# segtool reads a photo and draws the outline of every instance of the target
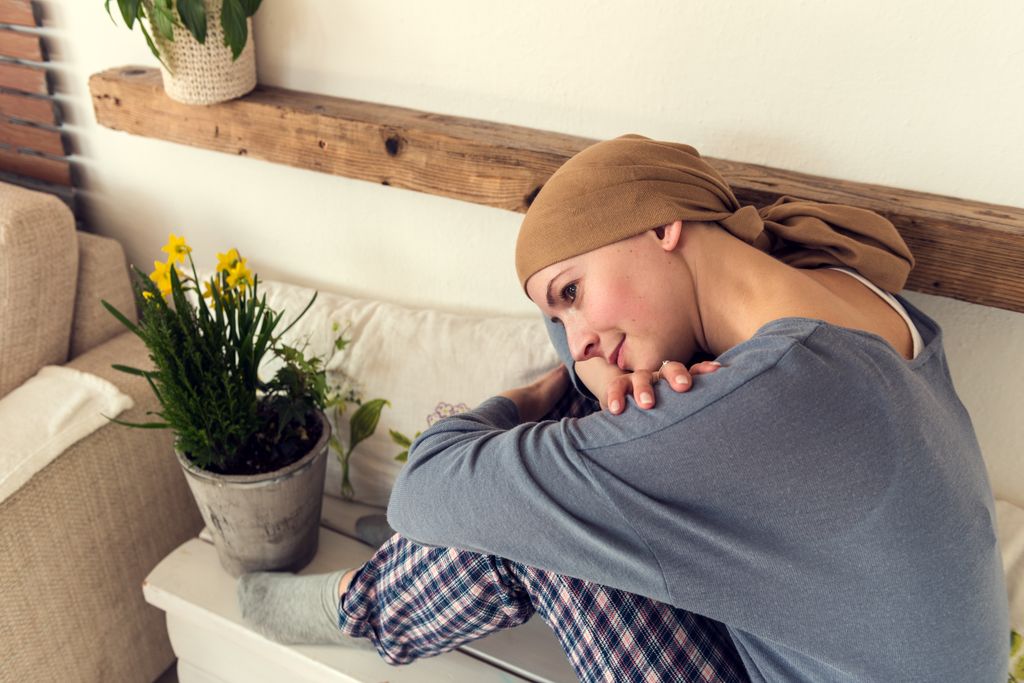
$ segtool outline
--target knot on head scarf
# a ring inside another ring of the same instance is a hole
[[[736,237],[786,263],[802,269],[837,264],[854,269],[882,289],[893,293],[902,289],[915,262],[912,253],[892,223],[875,212],[850,206],[811,202],[784,196],[764,209],[740,205],[726,181],[690,145],[652,140],[632,133],[593,145],[573,156],[549,178],[525,215],[516,244],[516,268],[523,288],[531,275],[550,265],[678,220],[715,222]]]

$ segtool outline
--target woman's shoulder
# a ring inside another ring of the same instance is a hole
[[[604,410],[570,422],[565,428],[580,449],[599,448],[636,440],[694,418],[716,403],[726,408],[733,400],[746,403],[763,400],[765,405],[793,406],[794,402],[786,394],[790,387],[776,385],[766,376],[811,334],[822,322],[806,319],[785,319],[771,322],[750,339],[717,357],[722,366],[716,372],[694,376],[690,391],[678,394],[664,383],[654,385],[656,405],[653,409],[640,409],[630,395],[626,396],[627,408],[615,416]],[[751,398],[755,394],[761,398]]]
[[[893,350],[906,360],[912,360],[914,356],[914,338],[906,320],[902,317],[896,307],[871,283],[851,269],[831,267],[812,269],[800,269],[798,273],[819,285],[806,290],[808,317],[820,318],[834,325],[875,335],[886,342]]]
[[[571,438],[583,449],[612,446],[644,438],[675,426],[686,426],[688,434],[705,422],[718,430],[741,429],[763,418],[778,422],[798,419],[810,406],[828,404],[838,413],[862,411],[864,405],[876,405],[879,391],[904,392],[909,396],[932,381],[945,382],[943,372],[931,372],[927,358],[934,356],[935,345],[930,343],[911,365],[878,337],[867,332],[841,327],[820,319],[792,316],[766,322],[753,336],[715,358],[723,365],[715,373],[697,375],[689,392],[677,393],[662,383],[655,386],[656,408],[642,410],[627,396],[627,409],[617,416],[602,411],[565,425]]]

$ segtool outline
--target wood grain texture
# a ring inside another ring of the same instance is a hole
[[[33,9],[31,0],[0,0],[0,23],[27,26],[38,26],[37,16]]]
[[[491,122],[262,86],[243,98],[218,105],[197,107],[176,103],[164,95],[159,70],[142,67],[121,67],[94,74],[89,81],[98,123],[108,127],[136,134],[511,210],[524,213],[550,174],[571,156],[596,140]],[[906,288],[1024,313],[1024,209],[989,204],[907,190],[827,178],[755,165],[707,158],[728,180],[742,204],[765,205],[785,194],[816,201],[850,204],[877,211],[894,221],[918,261]]]
[[[46,60],[41,37],[36,34],[8,29],[0,29],[0,56],[40,62]]]
[[[69,162],[65,159],[56,160],[36,155],[18,153],[12,150],[0,148],[0,171],[4,172],[38,179],[48,183],[71,186],[72,182]]]
[[[0,63],[0,87],[28,93],[44,95],[50,94],[49,85],[45,68],[11,63]]]
[[[29,150],[56,156],[63,156],[67,153],[61,131],[47,129],[23,124],[0,121],[0,143],[13,148]]]
[[[59,110],[52,99],[44,97],[37,97],[16,93],[0,92],[0,117],[11,119],[16,119],[54,126],[60,125],[61,120],[59,114]]]

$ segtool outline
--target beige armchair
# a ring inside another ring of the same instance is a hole
[[[108,423],[68,448],[0,503],[0,682],[30,681],[151,682],[174,661],[161,611],[144,602],[141,586],[144,577],[167,553],[199,532],[203,524],[173,453],[171,435],[166,430],[142,430]],[[0,399],[48,365],[65,365],[107,379],[136,403],[119,417],[132,421],[150,421],[144,412],[159,408],[146,381],[111,369],[112,362],[146,368],[149,363],[144,345],[103,309],[99,299],[107,299],[125,313],[135,311],[123,249],[114,240],[76,231],[71,211],[55,197],[0,182]]]

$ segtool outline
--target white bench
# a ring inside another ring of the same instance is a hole
[[[143,583],[145,601],[165,611],[170,642],[178,659],[177,673],[180,683],[274,683],[291,682],[357,683],[449,681],[453,683],[489,683],[529,681],[540,683],[572,683],[577,680],[553,634],[538,616],[519,628],[498,632],[453,652],[398,667],[388,665],[373,651],[331,646],[286,646],[267,639],[245,626],[236,603],[236,580],[221,568],[206,529],[199,537],[182,544],[155,567]],[[356,518],[379,510],[325,496],[318,554],[300,574],[322,573],[359,565],[371,556],[372,549],[353,538]]]

